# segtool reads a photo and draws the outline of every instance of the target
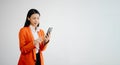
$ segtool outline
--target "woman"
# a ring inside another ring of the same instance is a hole
[[[44,31],[42,29],[38,29],[39,24],[40,14],[36,9],[30,9],[28,12],[26,19],[26,21],[24,27],[20,29],[19,34],[19,44],[21,53],[20,56],[18,63],[18,65],[44,65],[43,57],[42,52],[46,47],[48,42],[49,42],[50,38],[50,33],[47,35],[45,35]]]

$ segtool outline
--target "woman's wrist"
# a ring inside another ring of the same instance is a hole
[[[44,45],[46,45],[49,41],[50,40],[44,40]]]

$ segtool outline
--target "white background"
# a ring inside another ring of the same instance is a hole
[[[44,55],[45,65],[120,65],[120,0],[18,0],[20,1],[14,0],[0,0],[0,65],[17,65],[20,53],[19,46],[18,33],[20,29],[24,25],[26,16],[29,9],[34,8],[38,9],[41,14],[40,21],[40,27],[46,32],[49,26],[52,26],[53,28],[51,39],[51,40],[47,48],[43,53]]]

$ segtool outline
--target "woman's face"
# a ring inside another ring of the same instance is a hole
[[[37,26],[39,23],[39,18],[40,18],[39,14],[32,14],[30,18],[27,19],[29,20],[31,25],[35,27],[37,27]]]

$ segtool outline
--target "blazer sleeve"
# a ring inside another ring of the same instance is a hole
[[[43,51],[46,49],[47,45],[47,43],[46,45],[44,41],[45,35],[45,34],[43,30],[41,30],[39,34],[41,34],[43,40],[40,44],[40,50]]]
[[[28,38],[26,35],[26,30],[25,29],[21,29],[19,33],[19,44],[21,53],[24,54],[28,53],[34,49],[35,47],[33,43],[33,41],[27,42],[25,42],[29,39]]]

